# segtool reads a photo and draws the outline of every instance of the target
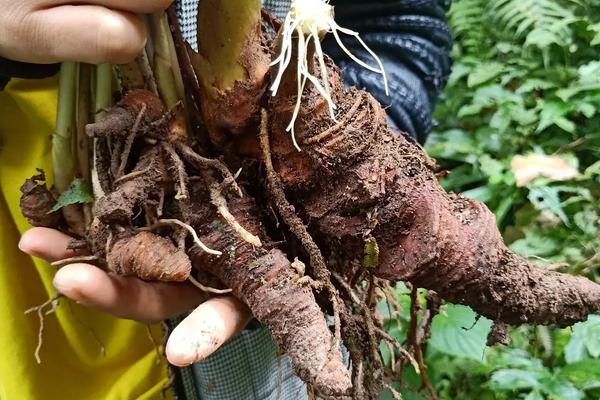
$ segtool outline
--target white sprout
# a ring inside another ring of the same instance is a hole
[[[331,118],[337,122],[335,115],[336,106],[332,97],[323,53],[320,42],[321,38],[328,32],[333,33],[336,41],[340,47],[350,58],[361,66],[367,69],[382,75],[386,94],[389,94],[387,78],[381,61],[359,36],[358,32],[339,26],[334,19],[333,6],[329,5],[329,0],[293,0],[289,11],[284,21],[281,36],[281,53],[272,61],[271,66],[278,65],[278,72],[270,89],[274,97],[277,93],[283,76],[291,61],[293,51],[294,33],[297,37],[297,69],[296,73],[297,81],[297,99],[290,123],[285,130],[291,133],[294,145],[299,152],[300,150],[295,138],[295,124],[301,105],[301,100],[307,81],[311,82],[320,94],[327,102]],[[372,57],[376,62],[378,66],[374,67],[357,58],[343,43],[340,37],[339,32],[356,38],[359,43]],[[308,48],[312,40],[314,44],[320,71],[321,81],[309,71]]]

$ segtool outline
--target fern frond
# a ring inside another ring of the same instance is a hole
[[[580,1],[576,0],[491,0],[488,5],[488,13],[493,16],[496,27],[502,30],[507,37],[513,41],[521,42],[526,47],[535,47],[546,52],[550,46],[556,45],[565,50],[572,43],[573,33],[571,25],[579,19],[572,10],[576,6],[581,6]]]
[[[461,44],[464,52],[468,54],[480,54],[481,50],[485,47],[486,31],[486,24],[484,20],[484,14],[487,2],[486,0],[455,0],[452,4],[449,14],[449,23],[453,31],[456,38],[456,42]]]

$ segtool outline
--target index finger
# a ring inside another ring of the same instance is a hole
[[[44,8],[57,6],[61,6],[66,4],[73,5],[98,5],[115,10],[126,11],[134,13],[152,13],[164,10],[169,7],[173,0],[47,0],[46,4],[44,4]]]

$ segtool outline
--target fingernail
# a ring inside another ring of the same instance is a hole
[[[28,253],[28,247],[29,247],[27,242],[28,240],[26,235],[22,235],[18,243],[18,246],[19,250],[25,253]]]
[[[66,295],[71,289],[70,285],[64,285],[66,284],[60,280],[62,279],[58,278],[58,280],[56,275],[53,281],[53,283],[54,287],[60,292]]]
[[[176,335],[169,340],[168,349],[168,357],[171,362],[180,365],[188,365],[202,361],[208,357],[219,348],[222,342],[218,337],[211,332],[202,331],[191,337],[184,335]]]

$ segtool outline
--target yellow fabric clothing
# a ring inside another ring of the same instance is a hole
[[[34,356],[37,340],[39,322],[36,314],[23,315],[26,309],[41,304],[56,293],[51,283],[55,269],[42,260],[32,258],[20,252],[17,247],[20,236],[29,226],[19,212],[20,187],[24,180],[34,174],[36,167],[51,171],[50,140],[54,125],[56,106],[56,78],[40,81],[13,80],[0,95],[0,400],[108,399],[148,399],[161,398],[161,390],[167,380],[167,368],[162,358],[159,363],[155,348],[144,325],[130,321],[120,320],[91,311],[70,301],[62,300],[55,315],[46,316],[40,366],[36,362]],[[154,326],[152,332],[157,341],[161,341],[161,330]],[[103,356],[100,342],[106,350]]]

